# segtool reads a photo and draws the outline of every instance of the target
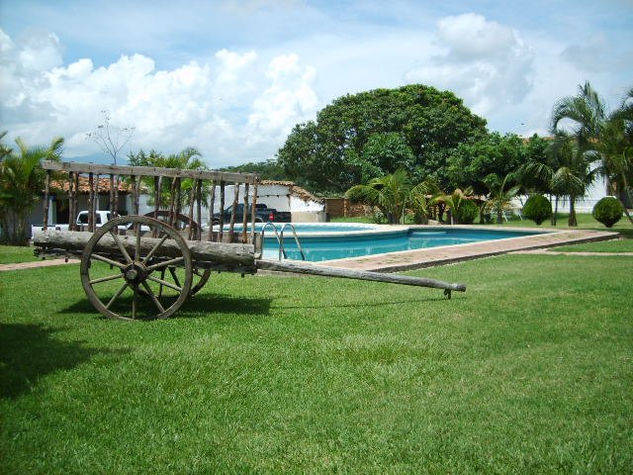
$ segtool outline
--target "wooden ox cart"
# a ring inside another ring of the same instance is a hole
[[[95,308],[106,317],[129,319],[167,318],[173,315],[188,298],[200,290],[208,281],[211,271],[227,271],[253,275],[260,269],[286,272],[369,280],[443,289],[449,299],[452,291],[465,291],[465,285],[407,276],[350,270],[295,261],[278,261],[262,259],[263,236],[255,231],[255,224],[258,177],[252,174],[145,167],[110,166],[76,163],[45,162],[46,178],[43,231],[35,235],[33,240],[37,253],[43,257],[50,255],[81,258],[80,277],[86,295]],[[48,229],[48,197],[53,181],[67,190],[71,217],[77,213],[80,184],[87,181],[89,221],[85,231],[71,223],[69,232]],[[133,209],[130,215],[115,217],[99,227],[94,219],[100,184],[108,184],[110,214],[116,216],[121,182],[129,193]],[[226,204],[226,185],[233,185],[232,209],[236,210],[241,194],[245,212],[237,228],[235,210],[228,223],[224,223],[224,213],[219,213],[219,224],[202,230],[202,208],[206,205],[209,225],[214,221],[213,211],[219,190],[219,207],[224,211]],[[142,191],[151,193],[154,210],[146,215],[139,215],[139,198]]]

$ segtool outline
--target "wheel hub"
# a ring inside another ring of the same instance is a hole
[[[137,285],[141,283],[147,279],[148,273],[145,266],[140,262],[134,262],[126,267],[123,271],[124,278],[128,283],[133,285]]]

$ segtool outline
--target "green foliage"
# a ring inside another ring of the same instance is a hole
[[[439,193],[431,199],[431,204],[436,204],[441,203],[445,205],[450,209],[451,217],[451,225],[456,221],[459,222],[460,211],[463,205],[468,201],[467,197],[471,196],[473,192],[473,188],[469,187],[464,190],[458,188],[454,190],[452,194],[447,194]],[[468,217],[468,211],[464,216]]]
[[[394,89],[379,89],[339,98],[318,113],[316,122],[311,121],[295,126],[283,147],[279,150],[278,159],[288,176],[299,184],[316,191],[345,191],[355,184],[362,182],[363,177],[388,175],[400,167],[414,172],[413,180],[418,181],[423,177],[435,178],[441,185],[446,183],[445,169],[446,161],[452,150],[462,143],[474,141],[486,135],[485,120],[471,113],[453,93],[446,91],[439,91],[432,87],[416,84]]]
[[[523,139],[514,134],[501,135],[495,132],[474,143],[465,143],[458,146],[452,153],[447,163],[447,175],[452,187],[458,187],[471,186],[476,194],[485,194],[489,187],[484,178],[491,175],[500,176],[509,176],[509,185],[519,185],[520,174],[518,172],[525,161],[528,150]]]
[[[276,159],[271,159],[260,162],[251,162],[239,165],[220,168],[219,170],[223,171],[243,173],[255,173],[263,180],[273,180],[282,181],[290,179]]]
[[[0,163],[0,227],[2,234],[0,238],[5,243],[17,245],[26,245],[28,240],[28,218],[34,206],[39,200],[44,188],[45,173],[41,166],[42,160],[60,160],[64,139],[60,137],[54,139],[48,147],[28,147],[24,141],[19,137],[15,140],[17,151],[0,142],[0,149],[2,156]],[[2,133],[0,137],[1,141],[6,133]]]
[[[621,219],[624,210],[619,200],[613,197],[605,197],[597,202],[592,211],[592,215],[595,219],[603,224],[608,228],[610,228]]]
[[[523,216],[534,221],[538,225],[542,224],[542,222],[551,217],[552,209],[550,201],[544,196],[539,194],[530,196],[523,207],[522,212]]]
[[[470,200],[463,200],[456,214],[457,220],[459,224],[472,224],[479,214],[479,207],[474,201]]]
[[[148,154],[142,150],[135,154],[131,152],[128,156],[128,161],[131,166],[143,166],[197,170],[204,170],[207,168],[201,158],[200,152],[193,147],[189,147],[176,154],[171,154],[166,156],[152,149]],[[191,203],[192,189],[194,185],[194,180],[189,178],[184,178],[181,182],[181,191],[179,195],[179,199],[176,205],[176,210],[181,210],[184,206],[188,206]],[[161,183],[161,208],[167,209],[172,199],[171,180],[163,179]],[[153,177],[146,177],[142,181],[152,195],[148,202],[150,204],[154,204],[155,188],[155,182]],[[208,196],[210,192],[207,183],[202,191],[202,196]]]
[[[346,197],[353,203],[361,203],[378,208],[386,218],[389,224],[402,224],[404,217],[404,212],[412,189],[412,185],[405,170],[399,170],[394,173],[383,177],[372,179],[367,185],[357,185],[350,188],[346,193]]]
[[[512,209],[511,201],[512,201],[519,191],[520,187],[516,186],[506,189],[506,186],[510,175],[506,175],[503,180],[499,183],[499,178],[495,175],[490,175],[488,182],[493,184],[490,185],[490,192],[485,207],[486,211],[496,215],[496,220],[497,224],[501,224],[503,220],[503,213]]]

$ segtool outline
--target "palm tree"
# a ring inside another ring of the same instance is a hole
[[[431,204],[444,203],[450,210],[451,225],[455,223],[461,206],[465,199],[473,194],[473,187],[468,187],[463,190],[459,188],[455,189],[452,194],[440,194],[436,196],[431,200]]]
[[[489,187],[490,192],[485,206],[486,210],[496,214],[496,220],[497,224],[501,224],[503,219],[503,213],[512,209],[512,201],[520,190],[520,185],[516,185],[506,190],[506,184],[511,174],[507,174],[504,178],[498,185],[490,184]],[[498,183],[499,182],[498,177],[494,181]]]
[[[432,211],[431,209],[434,204],[435,197],[441,194],[441,190],[435,181],[431,179],[427,179],[412,188],[409,195],[408,206],[414,211],[414,222],[417,224],[427,224]]]
[[[401,224],[404,219],[404,213],[413,188],[405,170],[400,169],[393,173],[382,177],[372,179],[368,184],[355,185],[346,192],[346,196],[351,202],[362,203],[376,207],[384,214],[389,224]]]
[[[601,173],[607,178],[611,194],[617,197],[623,206],[627,217],[633,224],[633,219],[627,209],[626,204],[622,200],[622,192],[627,194],[629,203],[633,203],[633,194],[631,188],[631,184],[633,180],[633,87],[628,92],[618,109],[612,113],[603,127],[598,148],[602,159]]]
[[[41,160],[60,160],[64,139],[60,137],[54,139],[48,147],[35,147],[29,148],[21,138],[14,140],[18,148],[17,153],[2,143],[2,158],[0,162],[0,227],[3,233],[2,240],[10,244],[19,245],[27,245],[28,241],[27,230],[28,218],[30,213],[40,197],[44,183],[45,173],[41,167]],[[2,134],[0,139],[6,135]]]

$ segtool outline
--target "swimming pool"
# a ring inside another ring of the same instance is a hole
[[[473,228],[464,228],[444,226],[425,227],[391,226],[349,223],[294,223],[307,261],[321,261],[348,258],[433,247],[463,244],[541,234],[539,231],[525,231]],[[269,259],[277,259],[279,254],[279,246],[273,231],[269,226],[264,233],[263,257]],[[284,246],[288,259],[302,259],[290,228],[286,228],[284,235]],[[279,232],[284,223],[276,223]],[[261,225],[255,228],[261,232]]]

